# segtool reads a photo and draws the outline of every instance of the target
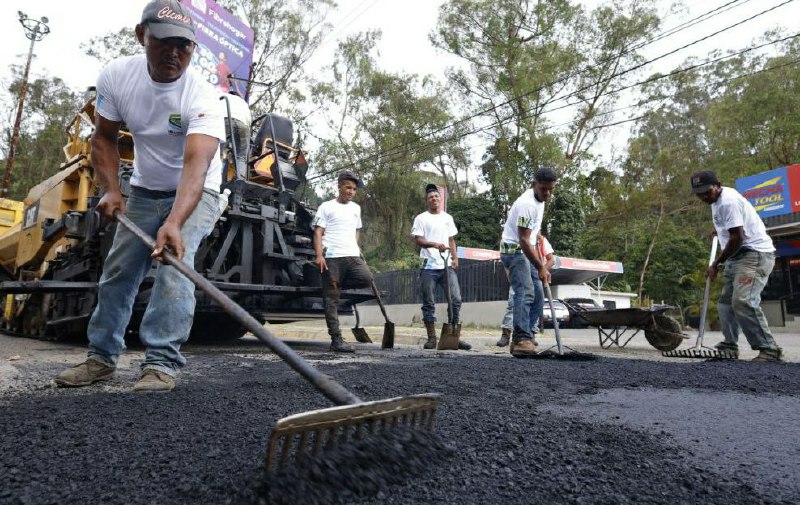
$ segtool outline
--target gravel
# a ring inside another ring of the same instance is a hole
[[[403,354],[366,351],[349,358],[311,351],[303,354],[365,400],[429,392],[443,393],[434,435],[399,433],[268,478],[264,475],[263,462],[267,438],[277,418],[330,405],[325,398],[282,363],[254,355],[195,354],[173,393],[144,395],[129,393],[134,374],[123,375],[106,385],[75,389],[55,389],[42,379],[56,374],[61,367],[53,363],[22,371],[38,380],[25,379],[26,390],[4,398],[0,411],[0,504],[121,503],[498,503],[790,503],[800,501],[796,487],[784,478],[765,482],[769,472],[741,472],[742,467],[758,466],[760,455],[745,451],[706,450],[738,442],[731,433],[755,443],[780,436],[774,432],[730,430],[744,420],[724,413],[729,406],[757,405],[747,420],[767,419],[798,404],[800,365],[739,362],[663,362],[601,358],[593,361],[516,360],[509,357],[458,353]],[[787,436],[773,459],[776,466],[800,455],[798,437]],[[700,424],[712,409],[714,425],[693,437],[686,434],[695,419]],[[611,410],[601,405],[616,402]]]

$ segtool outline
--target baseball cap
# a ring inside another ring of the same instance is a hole
[[[699,194],[707,192],[712,186],[721,184],[713,171],[699,171],[692,174],[691,179],[692,192],[695,194]]]
[[[338,183],[340,184],[347,180],[350,180],[356,183],[357,188],[363,188],[364,186],[363,181],[360,179],[352,172],[347,170],[344,170],[339,173],[338,178]]]
[[[430,183],[426,185],[425,189],[425,193],[426,195],[431,192],[435,192],[439,193],[439,189],[437,185],[432,183]]]
[[[189,9],[177,0],[153,0],[145,6],[142,15],[141,24],[147,26],[154,37],[158,39],[173,38],[171,37],[183,38],[195,42],[195,27]]]

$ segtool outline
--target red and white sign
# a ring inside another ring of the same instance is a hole
[[[457,252],[458,258],[482,261],[500,260],[500,252],[495,250],[489,250],[476,248],[458,247]]]
[[[623,268],[622,263],[618,262],[580,259],[562,257],[558,257],[557,268],[563,269],[580,270],[594,271],[614,273],[623,273]]]
[[[789,189],[792,212],[800,212],[800,165],[790,165],[786,167],[789,184]]]

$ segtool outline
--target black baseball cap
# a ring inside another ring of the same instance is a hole
[[[362,180],[357,177],[352,171],[344,170],[339,173],[338,178],[338,184],[340,184],[347,180],[350,180],[356,183],[357,188],[363,188],[364,184]]]
[[[426,185],[425,189],[425,193],[426,195],[432,192],[435,192],[440,193],[439,189],[437,185],[432,183],[430,183]]]
[[[692,174],[691,179],[692,192],[695,194],[700,194],[705,193],[713,186],[721,184],[714,172],[706,170],[708,171],[699,171]]]
[[[157,39],[174,38],[183,38],[195,43],[195,26],[189,10],[186,6],[182,5],[178,0],[153,0],[145,6],[142,15],[141,24],[147,26],[151,34]]]

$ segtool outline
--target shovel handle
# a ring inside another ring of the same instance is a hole
[[[341,385],[314,367],[276,337],[244,309],[215,286],[207,279],[203,277],[192,268],[165,249],[162,254],[164,262],[175,268],[203,291],[226,312],[252,333],[293,369],[310,382],[322,393],[334,403],[341,406],[362,403],[362,400]],[[151,249],[155,249],[155,240],[138,227],[124,214],[116,210],[114,215],[119,224],[135,235]]]
[[[560,331],[559,324],[555,312],[552,295],[549,283],[543,282],[544,286],[545,292],[547,296],[553,324],[554,331],[556,339],[558,354],[563,356],[563,349],[561,340],[560,335]]]
[[[375,297],[386,323],[392,323],[389,319],[384,306],[378,290],[373,277],[371,275],[370,282],[370,286],[373,293]],[[362,253],[360,256],[362,260],[367,263]]]
[[[448,259],[451,255],[450,249],[446,249],[447,253],[446,257],[440,250],[439,253],[444,262],[445,285],[448,308],[448,324],[453,324],[452,302],[450,281],[449,276],[449,272],[447,264],[448,263]]]
[[[711,281],[710,277],[706,278],[704,291],[703,304],[701,311],[701,315],[698,332],[698,336],[695,348],[698,349],[702,348],[708,307],[709,302]],[[715,234],[712,239],[712,245],[708,265],[710,267],[716,257],[718,242],[718,238]]]

